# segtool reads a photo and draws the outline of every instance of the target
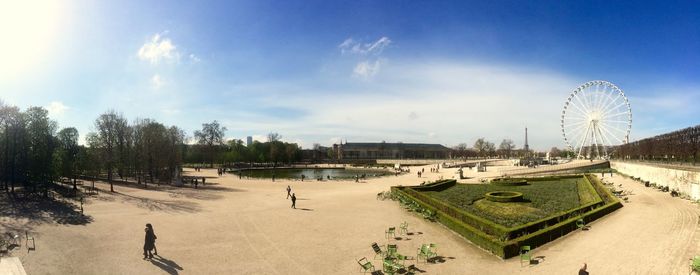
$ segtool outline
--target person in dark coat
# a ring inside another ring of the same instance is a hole
[[[582,268],[580,269],[578,274],[581,275],[589,275],[589,272],[587,270],[587,265],[588,264],[584,263]]]
[[[291,195],[291,188],[288,184],[287,190],[286,188],[287,192],[287,198],[288,200]]]
[[[146,224],[145,233],[145,241],[143,249],[144,251],[144,259],[151,258],[153,258],[153,254],[152,254],[151,250],[154,250],[156,237],[153,231],[152,225],[149,223],[150,224]]]
[[[157,239],[157,235],[156,237],[155,232],[153,227],[151,224],[150,229],[154,236],[153,251],[153,255],[158,255],[157,250],[157,248],[155,244],[155,239]]]
[[[292,193],[291,200],[292,200],[292,204],[291,208],[296,209],[295,205],[296,199],[296,197],[294,193]]]

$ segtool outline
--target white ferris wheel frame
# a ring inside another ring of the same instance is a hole
[[[561,117],[561,130],[566,146],[575,153],[577,158],[596,158],[603,159],[608,158],[608,149],[615,145],[628,143],[632,122],[632,114],[629,102],[623,91],[609,81],[595,80],[585,83],[574,90],[565,102]]]

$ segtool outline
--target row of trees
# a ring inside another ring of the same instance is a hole
[[[229,166],[235,163],[269,163],[276,165],[279,163],[291,163],[301,160],[301,148],[295,143],[289,143],[281,141],[282,136],[277,133],[272,133],[268,134],[266,142],[255,141],[250,146],[246,146],[242,140],[235,139],[224,142],[223,138],[227,129],[219,125],[215,120],[213,123],[203,124],[203,130],[195,132],[195,138],[198,140],[196,145],[188,146],[185,156],[186,163],[208,163],[212,166],[217,163],[223,166]]]
[[[677,161],[696,163],[699,157],[700,141],[700,125],[695,126],[663,134],[618,146],[614,149],[613,158],[635,159],[642,160]]]
[[[139,182],[151,182],[172,181],[182,163],[182,156],[185,140],[185,132],[176,126],[168,127],[152,119],[137,119],[131,123],[121,114],[114,111],[109,111],[96,118],[94,125],[96,132],[90,133],[86,136],[87,151],[93,155],[93,159],[99,167],[81,166],[79,172],[84,175],[90,174],[96,177],[104,177],[110,184],[110,188],[113,192],[113,186],[112,182],[115,175],[124,180],[132,178]]]
[[[516,150],[516,146],[511,139],[503,139],[497,149],[495,144],[486,140],[484,137],[477,139],[472,147],[470,147],[465,143],[461,143],[451,149],[453,149],[453,155],[460,158],[481,157],[494,157],[496,156],[508,158],[516,156],[520,156],[523,152]]]
[[[11,193],[19,185],[32,192],[40,190],[47,196],[50,183],[61,180],[72,180],[74,189],[78,177],[103,178],[110,182],[110,190],[114,191],[112,183],[115,176],[122,179],[135,178],[140,183],[172,180],[175,172],[181,164],[184,147],[185,132],[175,126],[168,127],[151,119],[138,119],[131,123],[121,114],[111,111],[101,114],[94,122],[95,131],[86,135],[86,145],[79,145],[79,133],[76,128],[68,127],[59,130],[57,123],[48,117],[48,111],[41,107],[31,107],[24,111],[14,106],[10,106],[0,103],[0,180],[4,189]]]

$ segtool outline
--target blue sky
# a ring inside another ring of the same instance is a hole
[[[626,92],[633,109],[632,140],[699,123],[700,85],[700,4],[689,2],[540,1],[451,1],[62,1],[35,3],[0,3],[0,59],[10,61],[0,63],[0,99],[21,107],[46,106],[61,126],[77,126],[82,136],[92,130],[93,121],[100,113],[113,108],[129,118],[152,118],[182,127],[190,134],[204,122],[218,120],[228,127],[228,138],[243,138],[249,134],[261,139],[267,132],[279,132],[285,140],[309,147],[314,143],[328,145],[341,139],[352,141],[392,141],[441,143],[450,146],[484,137],[496,143],[509,137],[522,147],[524,126],[529,128],[531,147],[543,150],[553,146],[564,147],[559,128],[559,117],[565,100],[576,87],[589,80],[601,79],[613,82]]]

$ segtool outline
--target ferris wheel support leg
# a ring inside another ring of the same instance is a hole
[[[590,132],[591,125],[589,124],[585,132],[584,137],[579,146],[579,150],[577,158],[579,158],[579,160],[582,156],[583,147],[585,144],[585,143],[588,138],[589,130]]]

